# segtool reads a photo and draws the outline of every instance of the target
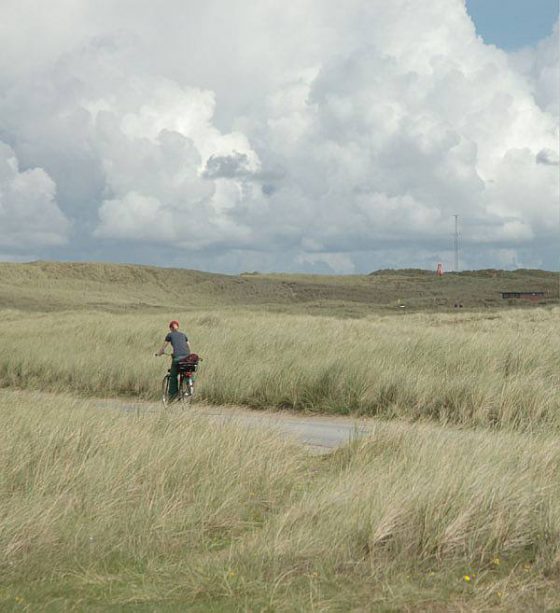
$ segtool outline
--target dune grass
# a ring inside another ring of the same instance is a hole
[[[501,271],[493,270],[450,273],[439,279],[433,272],[421,270],[387,270],[368,275],[347,275],[333,276],[319,275],[259,274],[225,275],[189,270],[103,263],[43,262],[20,264],[0,262],[0,308],[11,308],[39,312],[74,309],[108,310],[113,312],[159,310],[170,307],[211,308],[233,306],[256,307],[299,314],[311,313],[347,317],[360,317],[380,311],[393,311],[402,303],[410,310],[432,311],[453,309],[454,304],[460,303],[467,309],[505,308],[509,304],[501,298],[501,291],[545,291],[545,302],[558,304],[558,277],[557,273],[535,270]]]
[[[526,430],[545,428],[560,432],[560,333],[557,324],[560,308],[496,312],[375,316],[358,320],[248,312],[236,309],[189,313],[183,323],[195,351],[205,357],[199,376],[200,398],[213,403],[283,408],[341,414],[349,413],[412,420],[429,420],[474,426],[505,427]],[[0,385],[94,396],[127,396],[156,399],[166,362],[152,357],[164,337],[167,319],[181,313],[120,315],[94,312],[76,312],[24,315],[16,311],[1,311],[0,326],[3,350],[0,356]]]
[[[511,287],[556,283],[552,276],[529,271],[450,274],[441,284],[421,271],[386,272],[370,277],[333,278],[277,275],[226,276],[128,266],[35,263],[0,266],[0,547],[0,610],[271,611],[549,610],[560,606],[560,336],[558,307],[494,310],[497,280]],[[377,416],[370,435],[327,457],[310,457],[304,449],[272,433],[207,423],[191,413],[147,409],[134,414],[101,408],[95,397],[156,398],[167,363],[152,356],[162,343],[168,319],[180,318],[196,352],[204,357],[197,386],[201,401],[320,413]],[[481,309],[450,312],[394,312],[398,295],[417,309],[443,308],[466,292]]]
[[[560,605],[560,449],[556,435],[462,430],[428,425],[377,422],[370,436],[328,457],[309,457],[304,449],[272,434],[231,425],[219,427],[181,412],[129,413],[98,408],[94,401],[0,390],[0,550],[0,607],[9,610],[133,610],[254,611],[433,610],[542,610]]]

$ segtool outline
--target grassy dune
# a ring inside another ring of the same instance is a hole
[[[309,457],[301,448],[267,433],[230,426],[220,428],[175,412],[135,415],[96,408],[95,403],[23,392],[0,391],[0,549],[0,606],[8,610],[104,610],[108,609],[221,611],[462,610],[542,610],[560,605],[560,450],[556,435],[482,431],[472,432],[435,426],[377,422],[371,437],[327,457]]]
[[[324,277],[250,274],[237,277],[132,266],[39,263],[0,266],[0,605],[3,610],[275,611],[420,610],[545,610],[560,606],[560,343],[559,306],[500,309],[499,290],[546,289],[553,298],[558,278],[536,271],[462,273],[439,279],[421,271],[387,271],[367,277]],[[323,458],[309,457],[304,449],[270,433],[231,426],[213,426],[189,414],[163,410],[139,415],[99,408],[95,396],[155,398],[167,363],[155,357],[170,318],[181,319],[195,350],[205,358],[199,377],[200,399],[215,403],[376,416],[371,436]],[[463,310],[448,309],[456,300],[466,305]]]
[[[381,271],[368,275],[351,275],[343,276],[246,274],[237,276],[213,274],[181,269],[167,269],[145,266],[83,263],[36,262],[28,264],[0,263],[0,307],[39,312],[74,309],[109,310],[113,312],[159,310],[170,308],[208,308],[240,306],[303,314],[307,313],[357,317],[380,311],[394,311],[401,302],[410,310],[448,310],[459,302],[467,309],[503,308],[509,306],[501,298],[500,291],[546,291],[548,303],[558,303],[558,276],[554,273],[536,270],[502,271],[491,270],[449,274],[439,279],[432,272],[419,270]]]
[[[334,413],[351,413],[412,420],[433,420],[473,426],[494,426],[530,430],[541,427],[560,432],[560,332],[557,325],[559,308],[496,312],[488,315],[469,313],[374,316],[358,320],[248,312],[239,309],[185,314],[185,327],[192,340],[193,349],[205,357],[199,379],[201,398],[214,403],[248,405],[254,407],[278,407]],[[3,350],[0,356],[0,379],[1,385],[100,396],[122,395],[156,399],[166,362],[152,355],[161,344],[167,318],[178,313],[121,315],[93,312],[74,312],[25,315],[14,310],[0,312],[0,332]]]

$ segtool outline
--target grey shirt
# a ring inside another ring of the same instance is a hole
[[[165,338],[165,342],[170,342],[173,348],[173,357],[188,356],[189,354],[187,347],[188,338],[183,332],[177,331],[172,331],[174,332],[169,332]]]

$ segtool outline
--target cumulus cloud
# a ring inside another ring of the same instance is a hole
[[[536,259],[546,264],[554,233],[558,195],[558,132],[557,123],[558,29],[536,48],[509,55],[478,38],[462,0],[368,0],[348,0],[343,6],[333,0],[304,0],[293,5],[216,0],[205,3],[163,0],[155,11],[153,3],[74,0],[71,12],[33,0],[0,6],[0,24],[23,18],[25,38],[38,32],[42,13],[53,36],[37,38],[37,49],[17,63],[22,40],[12,33],[6,38],[10,62],[0,62],[0,137],[11,146],[24,175],[43,173],[43,198],[57,213],[50,216],[59,241],[69,230],[67,218],[78,221],[71,233],[67,256],[100,249],[115,259],[126,259],[149,244],[152,259],[231,271],[257,268],[350,271],[397,265],[425,265],[447,253],[453,213],[461,215],[466,265],[484,265],[541,250]],[[63,14],[72,32],[56,26]]]
[[[259,170],[260,162],[245,136],[239,132],[221,133],[213,124],[214,98],[211,92],[181,87],[167,79],[147,79],[124,83],[112,99],[91,102],[91,108],[95,108],[93,129],[105,175],[106,190],[112,197],[104,199],[99,210],[99,224],[94,233],[96,237],[167,243],[190,250],[211,246],[217,247],[234,244],[246,236],[248,228],[232,214],[237,208],[247,208],[252,193],[259,190],[243,180]]]
[[[37,168],[20,171],[17,158],[13,150],[5,144],[0,142],[0,247],[4,249],[11,248],[16,251],[64,244],[69,228],[69,223],[56,204],[56,185],[44,170]]]
[[[542,110],[558,117],[560,113],[560,88],[558,87],[560,43],[559,35],[560,31],[560,21],[557,22],[551,35],[543,40],[534,48],[530,47],[511,54],[510,61],[513,68],[521,73],[527,80],[536,102]]]

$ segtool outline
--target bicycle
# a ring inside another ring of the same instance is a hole
[[[169,389],[171,378],[171,369],[168,369],[167,375],[162,379],[162,403],[166,408],[171,402],[175,401],[183,405],[191,403],[195,395],[195,388],[196,374],[199,364],[202,359],[196,354],[191,354],[178,363],[178,392],[176,398],[172,399],[169,394]]]

